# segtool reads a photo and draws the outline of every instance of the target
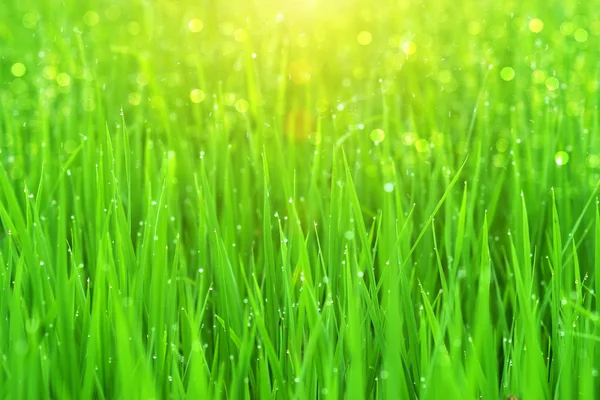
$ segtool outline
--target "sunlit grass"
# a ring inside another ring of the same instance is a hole
[[[600,337],[596,295],[600,289],[600,209],[596,200],[600,163],[600,141],[597,104],[600,19],[596,18],[598,1],[513,2],[509,1],[261,1],[93,1],[7,0],[0,7],[0,315],[0,393],[7,398],[123,399],[178,398],[379,398],[402,399],[597,398],[600,390]]]

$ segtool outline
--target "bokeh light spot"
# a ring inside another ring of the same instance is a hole
[[[128,95],[128,100],[131,105],[136,106],[140,104],[142,98],[141,93],[137,92],[133,92]]]
[[[22,63],[16,63],[12,65],[11,69],[11,73],[16,77],[22,77],[26,72],[26,68],[24,64]]]
[[[375,129],[370,133],[370,137],[373,142],[378,143],[382,142],[385,138],[385,134],[383,130],[378,128],[379,129]]]
[[[452,74],[453,73],[449,70],[441,70],[438,74],[438,78],[441,83],[446,84],[451,82],[453,77]]]
[[[310,81],[311,75],[311,68],[309,63],[305,59],[296,60],[291,62],[288,67],[289,77],[294,83],[299,85],[304,84]]]
[[[197,18],[192,18],[188,23],[188,29],[193,33],[198,33],[203,30],[204,25],[202,21],[201,20]]]
[[[586,159],[586,163],[588,167],[593,168],[598,168],[600,165],[600,156],[599,156],[595,154],[590,154]]]
[[[537,18],[533,18],[529,23],[529,27],[530,31],[534,33],[538,33],[542,31],[544,27],[544,25],[543,21]]]
[[[568,36],[572,34],[575,28],[574,24],[572,22],[568,22],[568,21],[561,24],[560,29],[561,33],[565,36]]]
[[[193,103],[198,104],[205,100],[205,94],[202,90],[198,89],[193,89],[190,93],[190,99]]]
[[[249,104],[247,100],[243,99],[240,99],[236,101],[235,106],[236,110],[241,113],[245,113],[247,112],[249,108]]]
[[[582,29],[577,29],[574,33],[574,39],[578,42],[582,43],[588,40],[588,33],[586,30]]]
[[[364,46],[369,45],[372,41],[372,35],[370,32],[366,31],[361,31],[357,36],[357,40],[359,44]]]
[[[416,148],[418,152],[423,153],[429,151],[430,146],[429,142],[425,139],[420,139],[415,142],[415,148]]]
[[[100,18],[97,12],[93,11],[89,11],[84,14],[83,19],[84,24],[90,27],[97,25],[99,22]]]
[[[416,53],[417,49],[417,48],[416,44],[412,41],[407,41],[402,44],[402,51],[408,56],[413,54]]]
[[[36,27],[38,21],[38,17],[36,14],[32,13],[26,13],[24,16],[22,21],[25,28],[32,29]]]
[[[469,34],[474,35],[478,35],[481,31],[481,25],[480,23],[475,21],[471,21],[468,25],[468,30]]]
[[[539,84],[545,83],[547,76],[545,71],[541,70],[534,70],[532,74],[532,78],[534,82],[534,83]]]
[[[553,77],[550,77],[546,79],[545,84],[548,90],[554,91],[555,90],[559,88],[559,82],[557,78]]]
[[[134,21],[132,21],[128,23],[127,28],[128,32],[132,35],[134,36],[138,35],[141,31],[141,28],[138,22]]]
[[[246,41],[248,37],[248,33],[243,29],[241,28],[234,31],[234,38],[236,42],[242,43]]]
[[[70,76],[66,73],[62,72],[64,73],[59,73],[56,77],[56,81],[59,86],[64,87],[68,86],[69,85],[71,80]]]
[[[515,76],[515,72],[513,68],[511,67],[505,67],[501,69],[500,74],[501,78],[505,81],[509,81],[513,80]]]
[[[415,135],[411,132],[407,132],[402,136],[402,140],[405,146],[411,146],[415,141]]]
[[[569,161],[569,155],[567,152],[563,151],[558,151],[555,155],[555,161],[558,166],[562,166],[567,164]]]
[[[496,143],[496,148],[498,152],[502,153],[507,151],[509,147],[509,141],[505,138],[499,138]]]

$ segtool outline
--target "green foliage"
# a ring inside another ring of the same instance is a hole
[[[598,1],[373,1],[155,1],[4,0],[0,8],[0,258],[0,392],[4,398],[96,399],[205,398],[489,399],[596,398],[600,393],[600,337],[597,294],[600,289],[600,213],[596,198],[600,164],[600,142],[597,103],[600,20],[595,17]]]

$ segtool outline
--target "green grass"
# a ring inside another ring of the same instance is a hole
[[[600,396],[600,325],[596,294],[600,292],[600,211],[597,188],[600,177],[600,146],[598,80],[600,32],[599,1],[505,1],[393,0],[280,1],[4,0],[0,8],[0,375],[0,396],[9,399],[289,398],[498,399],[514,395],[521,399],[591,399]]]

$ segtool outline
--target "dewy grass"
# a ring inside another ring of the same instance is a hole
[[[597,200],[600,162],[598,114],[599,1],[354,1],[100,1],[4,0],[0,8],[0,377],[0,392],[4,398],[89,399],[211,398],[484,399],[597,398],[600,394],[600,335],[597,294],[600,290],[600,210]]]

